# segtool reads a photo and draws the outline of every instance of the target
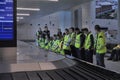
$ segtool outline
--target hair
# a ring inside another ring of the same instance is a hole
[[[87,31],[88,32],[89,31],[88,28],[84,28],[84,29],[81,30],[83,31]]]
[[[65,31],[69,32],[69,31],[66,27]]]
[[[63,33],[63,37],[65,34],[66,33]]]
[[[58,35],[55,34],[52,36],[56,37]]]
[[[79,28],[75,28],[75,31],[80,31],[80,29]]]
[[[73,31],[75,30],[74,27],[69,28]]]
[[[101,29],[99,25],[95,25],[95,30],[100,31]]]

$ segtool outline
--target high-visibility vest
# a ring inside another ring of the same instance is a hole
[[[40,47],[43,48],[45,47],[45,42],[44,38],[41,38],[39,42]]]
[[[46,47],[45,48],[45,49],[50,50],[52,43],[52,41],[49,41]]]
[[[70,35],[66,35],[64,36],[63,49],[66,50],[70,50],[70,45],[69,41]]]
[[[61,55],[65,55],[63,48],[63,41],[60,41],[59,48],[59,52]]]
[[[77,34],[76,37],[75,42],[75,46],[76,48],[80,48],[81,44],[80,38],[81,36],[81,34]]]
[[[87,50],[90,49],[91,43],[92,45],[91,41],[90,36],[93,34],[89,33],[90,34],[86,35],[84,48]]]
[[[52,51],[55,51],[53,52],[57,51],[57,50],[59,46],[58,43],[59,45],[59,40],[55,40],[52,46]]]
[[[71,45],[73,45],[74,47],[75,41],[75,33],[73,32],[70,36],[71,41],[70,44]]]
[[[107,52],[106,43],[105,36],[104,32],[101,31],[101,32],[97,34],[96,42],[95,46],[96,48],[96,53],[101,54],[103,54]]]
[[[39,32],[37,30],[36,35],[39,36]]]

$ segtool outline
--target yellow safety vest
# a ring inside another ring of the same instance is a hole
[[[75,42],[75,46],[76,48],[80,48],[81,44],[80,38],[81,36],[81,34],[77,34],[76,37]]]
[[[104,32],[99,32],[101,33],[98,33],[96,40],[96,45],[95,43],[96,49],[96,53],[101,54],[103,54],[107,52],[106,43],[105,36]]]
[[[65,35],[64,39],[63,48],[65,50],[70,50],[70,45],[69,41],[70,35]]]
[[[70,45],[73,45],[74,47],[75,41],[75,33],[74,32],[70,35],[71,41]]]
[[[90,36],[93,34],[89,33],[86,37],[85,41],[85,45],[84,46],[86,50],[90,49],[91,43],[91,41]]]

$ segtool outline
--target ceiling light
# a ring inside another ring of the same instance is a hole
[[[17,20],[22,19],[24,19],[24,17],[17,17]]]
[[[57,0],[47,0],[50,1],[59,1]]]
[[[17,16],[30,16],[30,14],[29,14],[17,13]]]
[[[38,8],[26,8],[18,7],[17,10],[24,10],[35,11],[40,11],[40,9]]]

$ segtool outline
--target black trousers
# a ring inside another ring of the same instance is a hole
[[[85,50],[85,61],[92,63],[93,63],[93,54],[94,50]]]
[[[111,55],[110,58],[111,59],[116,60],[120,60],[120,49],[116,50],[113,50]]]
[[[78,58],[82,60],[85,60],[85,51],[82,47],[82,49],[76,48],[77,59]]]
[[[75,51],[75,46],[71,45],[70,47],[71,49],[71,53],[73,57],[77,57],[76,50]]]

